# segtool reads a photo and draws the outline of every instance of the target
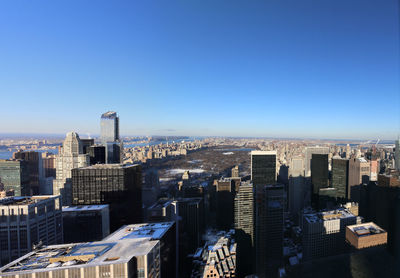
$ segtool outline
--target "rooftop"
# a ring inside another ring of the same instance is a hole
[[[273,150],[275,151],[264,151],[254,150],[256,151],[251,151],[251,155],[277,155],[277,151]]]
[[[62,207],[62,211],[68,212],[77,211],[95,211],[102,210],[109,207],[109,205],[107,204],[103,205],[88,205],[70,206],[66,206]]]
[[[36,203],[38,203],[41,201],[55,198],[53,199],[60,197],[57,195],[44,195],[42,196],[16,196],[8,197],[1,199],[0,200],[0,206],[20,205],[28,205]]]
[[[314,213],[306,214],[304,216],[307,222],[312,223],[322,222],[327,221],[338,219],[350,218],[351,217],[357,217],[352,213],[351,213],[349,209],[344,208],[339,208],[334,210],[324,211]]]
[[[105,241],[117,241],[123,239],[138,239],[140,238],[150,240],[157,240],[161,239],[166,232],[174,225],[174,222],[162,222],[158,223],[152,223],[136,224],[126,225],[122,227],[107,237],[102,240]]]
[[[348,229],[354,234],[358,237],[363,237],[373,235],[375,234],[386,233],[386,231],[379,227],[379,226],[372,222],[367,222],[369,223],[364,223],[355,225],[347,226]]]
[[[156,209],[166,207],[172,203],[174,201],[170,199],[159,199],[158,201],[149,207],[149,209]]]
[[[120,168],[122,169],[139,166],[139,164],[95,164],[90,166],[79,168],[80,169],[116,169]]]
[[[109,111],[107,112],[102,114],[101,117],[102,118],[106,118],[113,119],[117,118],[117,113],[113,111]]]
[[[53,268],[61,269],[79,267],[83,265],[94,266],[99,265],[121,263],[127,263],[132,257],[144,255],[150,252],[158,243],[158,241],[150,241],[143,239],[128,239],[123,241],[113,242],[104,242],[104,241],[88,243],[80,243],[57,245],[50,246],[31,252],[20,258],[0,268],[0,274],[17,274],[26,273],[26,271],[32,271],[36,272],[47,271]]]

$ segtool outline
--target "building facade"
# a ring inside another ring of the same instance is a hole
[[[261,190],[263,186],[276,183],[276,155],[277,155],[276,151],[251,151],[251,179],[256,189],[260,186]]]
[[[89,165],[89,156],[83,153],[83,146],[78,134],[74,132],[69,132],[67,134],[62,147],[59,153],[56,157],[56,178],[53,182],[53,194],[57,195],[61,195],[62,199],[63,205],[67,206],[72,204],[72,189],[71,191],[72,183],[71,179],[72,175],[72,169],[76,168],[85,167]]]
[[[63,232],[60,196],[34,196],[32,197],[11,197],[0,200],[0,264],[4,265],[13,260],[31,251],[33,246],[42,243],[47,245],[52,244],[58,244],[63,242]]]
[[[30,185],[29,178],[29,171],[27,162],[22,160],[0,160],[0,177],[2,182],[4,186],[5,191],[13,191],[15,196],[27,196],[31,195]]]
[[[73,205],[89,205],[110,204],[110,230],[114,231],[123,225],[134,223],[140,223],[143,221],[142,210],[142,171],[140,165],[104,164],[98,164],[87,167],[72,169],[72,201]]]
[[[84,242],[97,241],[101,240],[110,234],[110,226],[109,205],[87,205],[85,206],[68,206],[62,208],[63,225],[64,235],[64,243],[71,243]]]
[[[262,191],[257,192],[255,198],[255,239],[256,261],[256,272],[259,278],[269,277],[273,273],[275,273],[282,262],[284,215],[286,204],[286,194],[284,190],[284,185],[280,184],[273,185],[268,185],[264,186]]]

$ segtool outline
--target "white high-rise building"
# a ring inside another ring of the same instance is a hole
[[[72,169],[77,168],[89,166],[90,162],[89,156],[87,154],[83,154],[83,147],[80,139],[78,134],[74,132],[69,132],[66,136],[59,154],[56,157],[55,163],[56,169],[56,179],[53,184],[53,195],[61,195],[63,205],[72,205],[72,196],[71,185],[72,187],[71,175]]]

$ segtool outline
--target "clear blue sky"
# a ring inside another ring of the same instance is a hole
[[[82,134],[99,134],[101,113],[112,109],[119,113],[122,134],[135,134],[251,136],[338,138],[371,138],[394,139],[400,130],[399,9],[397,0],[301,0],[285,1],[227,0],[101,1],[97,0],[33,1],[0,1],[0,132],[61,133],[74,130]]]

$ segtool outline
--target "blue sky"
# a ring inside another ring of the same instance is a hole
[[[0,132],[61,133],[74,130],[82,134],[99,134],[101,113],[112,109],[120,114],[121,134],[138,135],[207,135],[335,138],[371,138],[394,139],[400,131],[399,8],[396,0],[328,0],[258,1],[254,0],[128,1],[71,0],[65,1],[9,1],[0,2]]]

